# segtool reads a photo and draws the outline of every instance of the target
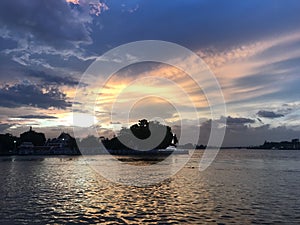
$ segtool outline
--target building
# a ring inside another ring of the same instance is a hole
[[[23,132],[25,133],[20,134],[20,139],[21,143],[26,142],[30,142],[35,146],[43,146],[45,143],[46,139],[44,134],[42,133],[37,132],[33,130],[32,129],[31,125],[29,131]]]
[[[67,154],[65,155],[74,154],[79,154],[79,152],[77,146],[76,141],[72,136],[67,133],[62,132],[57,138],[49,139],[45,144],[46,147],[48,147],[49,154],[58,154],[56,155],[63,154]]]
[[[270,149],[287,150],[300,150],[300,146],[299,139],[293,139],[290,141],[272,142],[265,141],[264,144],[258,147],[260,149]]]

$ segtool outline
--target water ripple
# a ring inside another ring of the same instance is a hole
[[[300,195],[298,191],[300,180],[298,173],[300,169],[300,153],[294,152],[277,153],[261,151],[257,152],[227,151],[219,154],[216,160],[208,170],[201,172],[197,169],[198,159],[194,157],[178,174],[158,184],[147,187],[131,187],[110,183],[92,170],[86,163],[82,157],[66,158],[61,157],[31,158],[16,158],[12,160],[8,157],[0,159],[1,180],[0,191],[0,224],[139,224],[280,224],[300,224]],[[284,160],[274,153],[283,155]],[[293,157],[282,154],[294,154]]]

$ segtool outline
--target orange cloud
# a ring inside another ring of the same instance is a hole
[[[79,5],[79,3],[80,5],[79,0],[66,0],[66,2],[75,4]]]
[[[176,103],[180,110],[185,112],[181,115],[181,119],[196,119],[192,113],[194,105],[198,111],[198,118],[203,117],[210,118],[209,104],[201,87],[206,87],[206,94],[209,94],[213,99],[217,99],[216,87],[211,86],[213,83],[207,77],[209,71],[208,67],[203,66],[202,71],[203,76],[198,76],[196,81],[183,71],[177,68],[164,64],[159,64],[147,70],[135,69],[134,65],[117,73],[108,80],[104,88],[100,90],[104,81],[100,77],[93,79],[88,89],[90,95],[84,100],[86,96],[82,96],[84,107],[100,112],[97,117],[101,125],[108,126],[111,121],[111,114],[113,106],[120,119],[126,119],[126,111],[129,107],[133,107],[139,99],[148,97],[148,110],[153,110],[153,113],[158,110],[166,110],[166,105]],[[250,100],[260,96],[277,92],[279,87],[269,86],[265,83],[261,83],[255,86],[240,86],[236,84],[236,80],[257,73],[260,67],[295,56],[300,55],[300,51],[296,49],[292,52],[280,54],[266,58],[261,59],[260,54],[276,46],[300,40],[300,33],[274,38],[268,39],[230,49],[222,52],[213,51],[207,52],[198,50],[199,54],[209,66],[216,76],[221,86],[226,102],[230,103],[227,109],[230,115],[247,116],[252,113],[254,115],[258,107],[262,107],[258,99],[254,103]],[[188,67],[192,76],[199,70],[199,64],[191,59],[187,58],[185,59],[178,59],[179,64],[184,68]],[[179,113],[165,114],[163,115],[169,115],[168,121],[172,121],[172,118]],[[157,102],[154,97],[162,97],[167,102]],[[147,104],[139,104],[139,106],[147,106]],[[71,90],[68,95],[74,95]],[[239,104],[230,104],[234,102],[239,102]],[[154,107],[155,103],[161,107]],[[183,90],[184,94],[180,91]]]
[[[241,100],[265,94],[269,94],[278,90],[274,89],[263,88],[265,84],[251,88],[256,91],[245,90],[244,87],[240,87],[235,84],[236,79],[242,78],[254,74],[258,73],[261,67],[267,65],[300,56],[300,50],[296,49],[287,51],[283,51],[279,54],[274,54],[264,58],[258,56],[266,51],[275,47],[285,45],[300,40],[300,33],[292,33],[292,34],[275,37],[244,45],[235,47],[218,53],[216,50],[200,50],[196,53],[201,56],[215,74],[222,88],[225,97],[227,101]]]

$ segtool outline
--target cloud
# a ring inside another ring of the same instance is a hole
[[[109,1],[110,14],[104,14],[98,18],[104,25],[103,30],[95,30],[93,36],[101,36],[101,41],[114,47],[120,44],[143,39],[164,40],[174,42],[185,46],[192,49],[196,49],[208,47],[226,48],[229,46],[234,46],[238,44],[251,42],[255,39],[261,39],[281,33],[299,29],[298,21],[300,17],[299,13],[300,5],[298,1],[288,0],[288,4],[284,3],[279,0],[272,1],[268,0],[264,1],[255,0],[250,2],[220,2],[216,0],[205,1],[173,1],[171,5],[168,1],[142,1],[138,2],[138,10],[131,14],[124,9],[124,5],[117,1]],[[151,9],[156,8],[159,4],[159,9],[154,14]],[[142,33],[140,24],[143,24]],[[134,0],[131,4],[137,4]]]
[[[79,5],[79,0],[66,0],[66,2],[71,3],[77,5]]]
[[[23,106],[40,108],[45,109],[53,108],[64,109],[73,105],[67,99],[66,94],[60,91],[58,87],[52,86],[48,86],[36,85],[29,83],[17,83],[19,84],[1,86],[0,91],[0,106],[4,107],[13,108],[21,107]]]
[[[90,7],[90,14],[98,16],[103,12],[109,9],[107,5],[104,3],[97,1],[90,1],[92,0],[88,1],[89,9]]]
[[[253,74],[241,77],[234,80],[234,86],[236,86],[240,88],[248,88],[255,87],[268,86],[273,83],[276,83],[277,80],[281,78],[281,74],[273,74],[266,73],[262,74]]]
[[[44,0],[35,0],[27,2],[20,0],[13,1],[5,0],[0,2],[0,18],[1,24],[11,31],[23,31],[23,38],[27,38],[33,41],[45,42],[46,43],[59,48],[63,48],[66,43],[69,47],[72,42],[90,42],[89,32],[87,28],[84,24],[86,22],[90,22],[87,20],[83,21],[75,17],[78,16],[72,10],[67,3],[61,0],[50,1]]]
[[[16,116],[13,118],[28,119],[55,119],[59,118],[55,116],[43,115],[25,115],[21,116]]]
[[[82,8],[89,9],[89,13],[93,15],[99,16],[101,13],[109,9],[107,5],[103,2],[99,2],[99,0],[67,0],[65,1],[74,5],[80,6]]]
[[[12,124],[2,123],[0,123],[0,132],[4,132],[4,131],[12,126]]]
[[[275,118],[284,117],[284,115],[282,114],[276,113],[272,111],[269,111],[262,110],[258,111],[257,115],[261,117],[268,118],[272,118],[270,119]]]
[[[300,31],[297,32],[287,33],[274,37],[268,37],[264,39],[259,39],[247,44],[238,44],[233,48],[230,47],[218,52],[217,50],[211,52],[201,51],[198,52],[208,64],[217,77],[225,97],[227,105],[227,109],[230,114],[236,114],[248,116],[254,116],[260,110],[265,108],[265,102],[272,104],[272,110],[282,113],[276,109],[280,109],[282,104],[288,102],[296,102],[299,98],[299,92],[300,79],[297,75],[299,71],[300,53],[299,49],[300,43]]]
[[[296,138],[300,136],[300,132],[289,128],[285,126],[272,127],[268,124],[257,127],[244,126],[240,127],[230,127],[226,129],[226,133],[225,138],[223,144],[225,146],[241,146],[258,145],[263,144],[264,140],[275,141],[279,141],[290,140]]]
[[[226,123],[229,125],[240,124],[244,124],[255,123],[255,120],[248,118],[238,117],[234,117],[228,116],[226,119]],[[222,122],[222,117],[221,120]],[[224,117],[223,120],[224,122]]]
[[[224,139],[222,146],[226,147],[241,146],[249,146],[253,145],[255,146],[263,144],[264,140],[275,141],[280,141],[289,140],[300,137],[300,130],[295,130],[286,126],[281,126],[273,127],[269,124],[262,125],[258,126],[252,126],[246,123],[246,121],[248,122],[247,118],[242,119],[234,120],[235,124],[233,124],[226,126],[226,131]],[[212,123],[212,120],[207,120],[202,122],[200,126],[200,131],[199,139],[197,144],[202,144],[206,145],[210,137],[211,128],[212,129],[219,129],[218,120],[216,123]],[[186,137],[193,136],[193,132],[199,128],[191,123],[190,125],[185,125],[186,129],[185,130],[186,134],[185,135]],[[181,142],[180,137],[180,126],[172,126],[172,130],[176,133],[179,138],[180,144],[185,144],[191,142],[191,141],[187,139]],[[212,124],[214,124],[213,128],[212,128]],[[193,122],[196,124],[196,121]]]
[[[283,102],[294,102],[299,99],[300,89],[300,81],[298,76],[300,55],[299,47],[300,41],[299,24],[300,16],[299,12],[300,6],[298,1],[288,0],[288,4],[279,0],[229,2],[221,3],[215,0],[207,1],[175,1],[171,3],[155,1],[127,2],[123,4],[117,1],[108,1],[106,5],[97,0],[35,0],[26,2],[19,0],[12,1],[4,0],[0,2],[0,76],[2,84],[9,83],[0,87],[0,106],[9,107],[1,109],[2,115],[16,115],[3,111],[2,109],[14,111],[19,106],[33,110],[19,113],[26,116],[34,116],[40,113],[37,108],[47,109],[51,107],[67,110],[70,105],[68,98],[72,97],[79,76],[87,67],[91,59],[107,50],[120,44],[143,39],[156,39],[175,42],[191,49],[200,54],[215,73],[222,87],[227,104],[229,115],[237,115],[229,117],[227,129],[243,140],[242,134],[257,131],[249,126],[261,126],[257,113],[265,108],[266,102],[270,103],[269,111],[286,116],[281,120],[272,120],[272,127],[280,123],[291,126],[299,123],[299,106],[295,106],[294,114],[279,111]],[[157,69],[153,68],[152,74],[156,73],[160,76],[177,81],[185,87],[204,117],[208,117],[206,111],[199,108],[207,105],[201,93],[178,71],[160,67]],[[168,85],[155,85],[164,92],[170,92],[171,97],[179,101],[184,112],[191,111],[184,96],[180,96],[178,91],[171,92]],[[147,105],[167,119],[174,119],[172,111],[156,103]],[[107,96],[103,95],[98,98],[105,103],[111,103],[122,80],[119,79],[108,92]],[[144,65],[134,71],[138,75],[133,78],[132,71],[128,71],[129,81],[146,74],[151,69]],[[40,84],[37,86],[17,82],[25,78]],[[124,102],[124,108],[121,104],[118,113],[122,113],[127,106]],[[109,111],[109,107],[97,109],[101,111]],[[268,127],[264,127],[266,133],[274,128]],[[141,108],[139,112],[143,115],[147,113]],[[154,12],[150,9],[156,8],[159,4],[159,9]],[[126,95],[128,102],[133,95]],[[52,124],[63,123],[59,119]],[[149,91],[141,86],[141,91]],[[109,6],[110,11],[103,13]],[[44,125],[49,126],[47,120]],[[256,124],[252,118],[256,118]]]
[[[58,85],[77,86],[79,82],[77,79],[69,76],[60,75],[62,76],[57,76],[47,73],[43,71],[29,70],[27,70],[26,75],[30,77],[34,77],[40,79],[45,84],[49,84],[47,85],[53,84]]]
[[[13,60],[23,65],[39,63],[41,61],[36,55],[58,55],[67,58],[74,56],[84,60],[90,59],[85,53],[84,45],[88,45],[93,43],[91,36],[91,26],[93,22],[93,15],[98,15],[104,11],[108,10],[107,5],[96,0],[83,1],[77,1],[81,5],[75,5],[76,1],[69,3],[63,0],[55,0],[51,1],[45,0],[36,0],[25,2],[21,0],[10,1],[5,0],[0,2],[0,23],[1,27],[0,31],[2,38],[15,41],[18,45],[13,48],[7,48],[4,52],[12,57]]]

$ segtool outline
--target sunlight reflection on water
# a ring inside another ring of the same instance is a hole
[[[223,223],[227,224],[272,223],[300,224],[300,195],[298,191],[300,183],[300,152],[292,151],[258,151],[222,150],[213,164],[205,172],[200,172],[197,168],[199,164],[199,157],[194,156],[184,168],[174,176],[158,184],[146,187],[140,187],[126,186],[109,182],[99,175],[91,168],[83,157],[0,157],[1,180],[0,191],[0,224],[12,223],[21,224],[44,223],[55,223],[60,224],[69,223],[134,224],[169,224],[176,223],[180,224]],[[122,159],[127,163],[154,163],[128,159]],[[154,171],[153,176],[159,176],[159,171]],[[96,160],[106,160],[100,157]]]

